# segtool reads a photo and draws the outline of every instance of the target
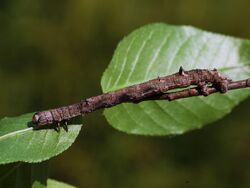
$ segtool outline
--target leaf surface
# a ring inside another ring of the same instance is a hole
[[[120,42],[108,67],[104,73],[101,81],[101,85],[104,92],[112,91],[132,85],[144,82],[158,77],[172,74],[177,72],[181,65],[187,70],[200,68],[205,69],[215,69],[235,80],[244,79],[250,77],[250,41],[208,32],[188,26],[174,26],[163,24],[152,24],[143,27],[131,33]],[[217,120],[229,113],[235,106],[248,97],[250,93],[250,89],[241,89],[243,90],[231,91],[226,94],[215,94],[208,97],[197,97],[179,100],[171,102],[165,101],[148,101],[137,104],[122,104],[109,109],[105,109],[104,114],[109,123],[116,129],[129,133],[148,135],[158,135],[181,134],[188,131],[199,128]]]
[[[0,152],[1,150],[0,159],[0,164],[2,164],[20,161],[29,162],[40,162],[48,159],[52,157],[57,155],[67,149],[75,140],[81,128],[81,124],[69,125],[68,128],[69,128],[68,132],[62,129],[58,133],[53,129],[34,130],[28,127],[28,124],[31,120],[32,114],[26,114],[18,117],[8,118],[4,118],[0,120]]]
[[[52,179],[48,179],[47,182],[47,186],[43,185],[39,182],[34,182],[32,186],[32,188],[77,188],[74,186],[70,185],[66,183],[60,182]]]
[[[63,182],[60,182],[52,179],[48,179],[47,184],[47,188],[76,188],[76,187]]]

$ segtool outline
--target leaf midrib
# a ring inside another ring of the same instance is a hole
[[[31,127],[29,128],[23,129],[16,131],[8,133],[4,135],[0,136],[0,141],[1,141],[10,137],[15,136],[21,134],[23,134],[30,131],[33,131],[33,128]]]

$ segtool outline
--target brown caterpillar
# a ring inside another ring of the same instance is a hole
[[[196,69],[188,71],[184,71],[182,67],[180,67],[179,72],[168,76],[163,77],[159,77],[155,79],[142,83],[134,85],[121,89],[115,91],[92,97],[75,104],[46,111],[36,112],[33,116],[32,121],[36,130],[46,125],[55,123],[59,126],[61,122],[63,126],[66,130],[67,126],[67,121],[83,114],[89,113],[98,109],[102,108],[106,108],[114,106],[124,102],[128,102],[137,103],[147,99],[148,98],[162,94],[169,90],[179,88],[184,88],[193,85],[197,85],[200,89],[202,95],[207,96],[207,84],[212,84],[216,88],[222,93],[227,92],[228,88],[228,84],[231,80],[224,76],[219,73],[216,69],[212,70],[200,69]]]
[[[63,107],[50,110],[46,111],[37,112],[33,115],[32,120],[33,124],[35,124],[34,128],[37,129],[41,128],[42,126],[55,123],[59,126],[62,121],[63,125],[65,125],[65,128],[67,128],[67,121],[73,118],[81,115],[81,104],[79,103],[77,104],[75,104]]]

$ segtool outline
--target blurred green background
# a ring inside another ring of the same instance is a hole
[[[0,116],[17,116],[24,113],[47,109],[76,102],[83,98],[101,93],[100,80],[103,72],[110,61],[117,44],[123,37],[138,27],[154,22],[162,22],[178,25],[192,25],[207,30],[243,38],[250,38],[250,0],[129,0],[125,1],[109,0],[74,0],[70,1],[62,0],[58,1],[40,0],[1,0],[0,9]],[[172,187],[176,188],[187,187],[198,188],[203,187],[224,188],[250,188],[250,120],[249,111],[250,99],[238,106],[228,117],[202,129],[194,131],[178,137],[149,137],[130,135],[116,131],[108,125],[101,111],[89,115],[84,118],[84,127],[76,141],[71,148],[50,161],[50,177],[81,187],[95,188],[128,187]]]

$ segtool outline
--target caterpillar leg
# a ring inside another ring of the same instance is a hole
[[[68,126],[67,120],[66,120],[62,122],[62,126],[65,131],[68,132],[68,128],[67,124]]]
[[[55,126],[54,125],[54,129],[56,132],[60,132],[60,122],[57,122]]]
[[[199,89],[201,94],[204,96],[208,96],[209,94],[208,90],[207,85],[205,82],[201,82],[197,85]]]
[[[228,83],[229,85],[230,80],[220,80],[222,81],[213,84],[212,86],[216,88],[216,89],[220,91],[220,93],[226,93],[228,90]]]

